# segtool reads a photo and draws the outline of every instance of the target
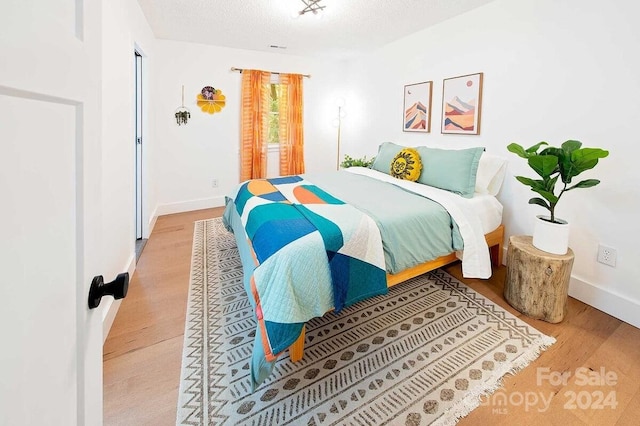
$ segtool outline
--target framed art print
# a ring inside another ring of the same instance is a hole
[[[478,73],[445,79],[443,80],[443,101],[442,112],[441,133],[446,134],[465,134],[478,135],[480,132],[482,95],[483,73]]]
[[[403,131],[410,132],[430,132],[432,92],[432,81],[425,82],[407,85],[404,86],[404,108]]]

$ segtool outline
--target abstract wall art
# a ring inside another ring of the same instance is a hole
[[[432,80],[426,82],[404,85],[404,106],[403,131],[410,132],[430,132],[432,92]]]
[[[443,99],[442,114],[441,133],[446,134],[465,134],[478,135],[480,131],[483,75],[484,73],[478,73],[445,79],[443,81]]]

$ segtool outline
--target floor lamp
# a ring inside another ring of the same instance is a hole
[[[337,156],[336,169],[339,170],[340,166],[340,158],[341,136],[341,120],[346,114],[344,110],[345,101],[343,98],[339,98],[335,101],[338,108],[338,114],[336,119],[337,129]]]

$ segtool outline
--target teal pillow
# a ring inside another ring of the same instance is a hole
[[[371,168],[378,171],[386,174],[390,174],[390,170],[391,164],[394,159],[399,152],[406,147],[395,144],[391,142],[383,142],[379,147],[378,153],[376,156]]]
[[[480,158],[484,150],[483,146],[466,149],[456,150],[451,150],[432,148],[421,146],[416,148],[420,155],[423,165],[423,170],[417,182],[453,192],[467,198],[472,198],[475,190],[476,176]]]

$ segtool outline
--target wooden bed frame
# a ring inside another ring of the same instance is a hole
[[[395,274],[387,274],[387,286],[391,287],[415,277],[449,264],[457,260],[456,253],[454,252],[416,266],[407,269]],[[485,238],[489,248],[492,266],[500,266],[502,261],[504,234],[504,227],[502,224],[493,231],[485,235]],[[298,339],[289,348],[290,359],[294,362],[300,361],[304,355],[305,327],[304,326]]]

